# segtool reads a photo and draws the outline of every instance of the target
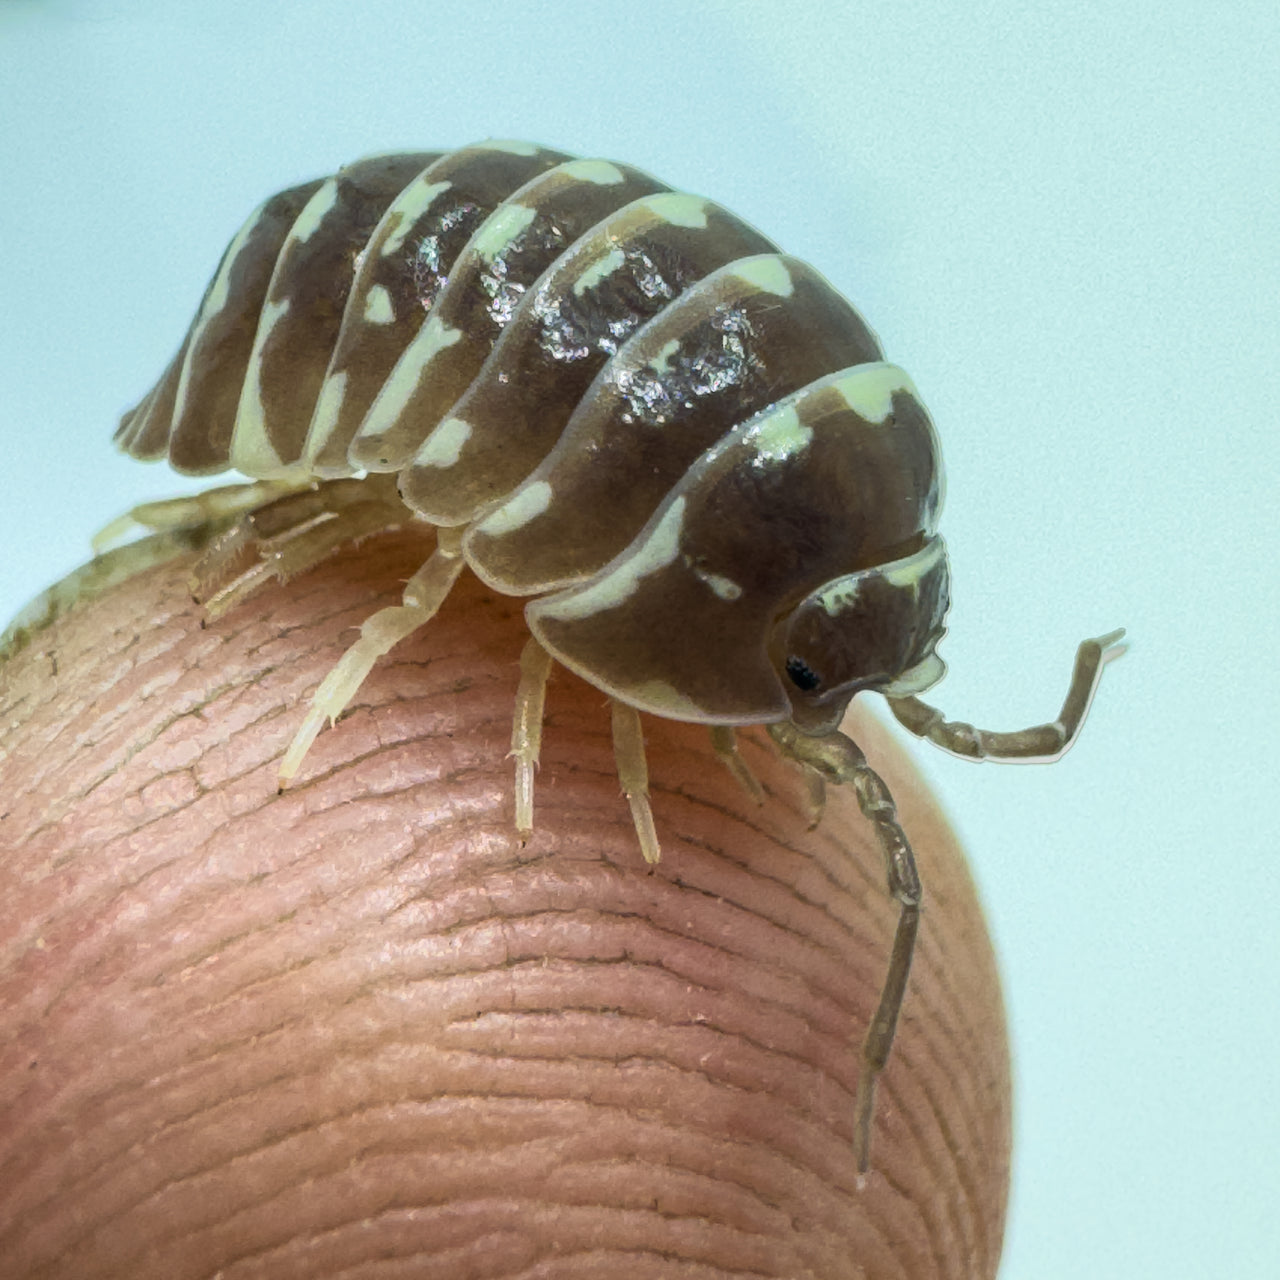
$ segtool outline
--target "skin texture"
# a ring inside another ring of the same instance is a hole
[[[68,612],[0,668],[0,1277],[156,1277],[531,1280],[555,1277],[785,1278],[993,1276],[999,1255],[1009,1172],[1009,1061],[994,960],[961,852],[910,763],[875,719],[856,715],[849,726],[894,792],[926,885],[924,922],[899,1035],[878,1096],[871,1172],[859,1187],[850,1146],[859,1047],[883,977],[895,915],[870,829],[849,795],[832,790],[821,826],[807,831],[804,782],[755,729],[741,735],[743,754],[769,795],[757,808],[713,756],[705,728],[644,718],[662,863],[645,869],[615,776],[604,695],[557,667],[549,687],[534,835],[523,847],[513,830],[510,719],[524,629],[520,606],[465,575],[436,620],[381,662],[336,730],[322,733],[290,791],[277,796],[274,774],[310,693],[369,611],[392,601],[431,545],[407,532],[374,538],[205,626],[188,592],[189,556],[149,570]]]

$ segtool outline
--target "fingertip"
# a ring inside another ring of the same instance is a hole
[[[926,915],[899,1036],[878,1092],[870,1148],[853,1149],[860,1045],[882,983],[895,918],[876,844],[846,789],[831,787],[823,820],[811,831],[805,777],[776,757],[761,730],[741,734],[741,748],[767,799],[760,807],[716,757],[705,728],[643,719],[660,863],[645,865],[615,772],[605,697],[561,669],[550,684],[532,836],[516,832],[507,744],[524,632],[519,603],[464,577],[436,620],[377,665],[345,717],[319,735],[292,790],[273,776],[314,690],[364,616],[392,601],[425,552],[421,540],[405,534],[371,540],[285,585],[271,585],[208,628],[184,599],[184,563],[166,565],[71,613],[46,638],[64,673],[54,687],[31,664],[11,669],[0,792],[13,797],[1,931],[16,940],[0,993],[14,1103],[0,1129],[1,1255],[34,1270],[127,1274],[196,1256],[212,1271],[254,1250],[284,1272],[311,1256],[372,1276],[379,1257],[463,1258],[478,1269],[512,1231],[550,1260],[592,1247],[624,1273],[630,1247],[709,1273],[994,1275],[1008,1181],[1009,1073],[998,981],[973,887],[951,832],[913,767],[880,722],[859,714],[850,729],[893,791],[925,879]],[[31,1080],[14,1065],[31,1058],[43,1065]],[[390,1199],[414,1208],[399,1217],[380,1210]]]

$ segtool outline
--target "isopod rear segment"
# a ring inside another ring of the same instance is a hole
[[[558,661],[610,696],[617,766],[644,858],[659,859],[639,712],[709,725],[718,755],[757,800],[763,795],[735,748],[734,729],[759,724],[809,778],[851,785],[881,844],[899,919],[881,1002],[866,1036],[852,1131],[858,1168],[868,1167],[876,1080],[887,1061],[906,988],[922,897],[913,857],[887,789],[838,724],[854,695],[878,691],[908,730],[968,759],[1058,756],[1074,741],[1105,662],[1119,651],[1120,632],[1081,644],[1068,697],[1055,722],[1007,735],[950,722],[920,698],[945,672],[937,652],[950,602],[949,564],[938,526],[943,486],[937,435],[912,381],[885,357],[869,326],[824,278],[725,209],[611,160],[581,160],[527,143],[487,142],[453,151],[381,155],[271,197],[232,239],[178,353],[155,388],[121,422],[116,441],[129,454],[204,475],[235,467],[255,482],[133,512],[152,529],[213,521],[219,529],[195,574],[199,593],[213,616],[248,599],[263,582],[303,571],[348,542],[411,522],[436,528],[436,546],[395,606],[376,611],[316,692],[279,770],[282,787],[295,777],[324,722],[336,720],[380,656],[431,618],[466,567],[499,592],[524,598],[531,635],[521,661],[512,733],[516,829],[530,832],[546,679]]]

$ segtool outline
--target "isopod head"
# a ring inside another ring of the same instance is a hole
[[[941,538],[933,537],[913,553],[886,564],[869,567],[821,585],[776,624],[770,652],[785,677],[792,722],[809,734],[834,732],[854,695],[872,690],[894,698],[923,692],[937,684],[945,673],[945,665],[934,650],[945,631],[945,617],[949,604],[949,566]]]

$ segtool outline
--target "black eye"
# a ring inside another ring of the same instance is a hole
[[[815,690],[821,683],[821,679],[804,661],[797,657],[791,655],[786,662],[786,673],[794,685],[801,690],[807,692]]]

